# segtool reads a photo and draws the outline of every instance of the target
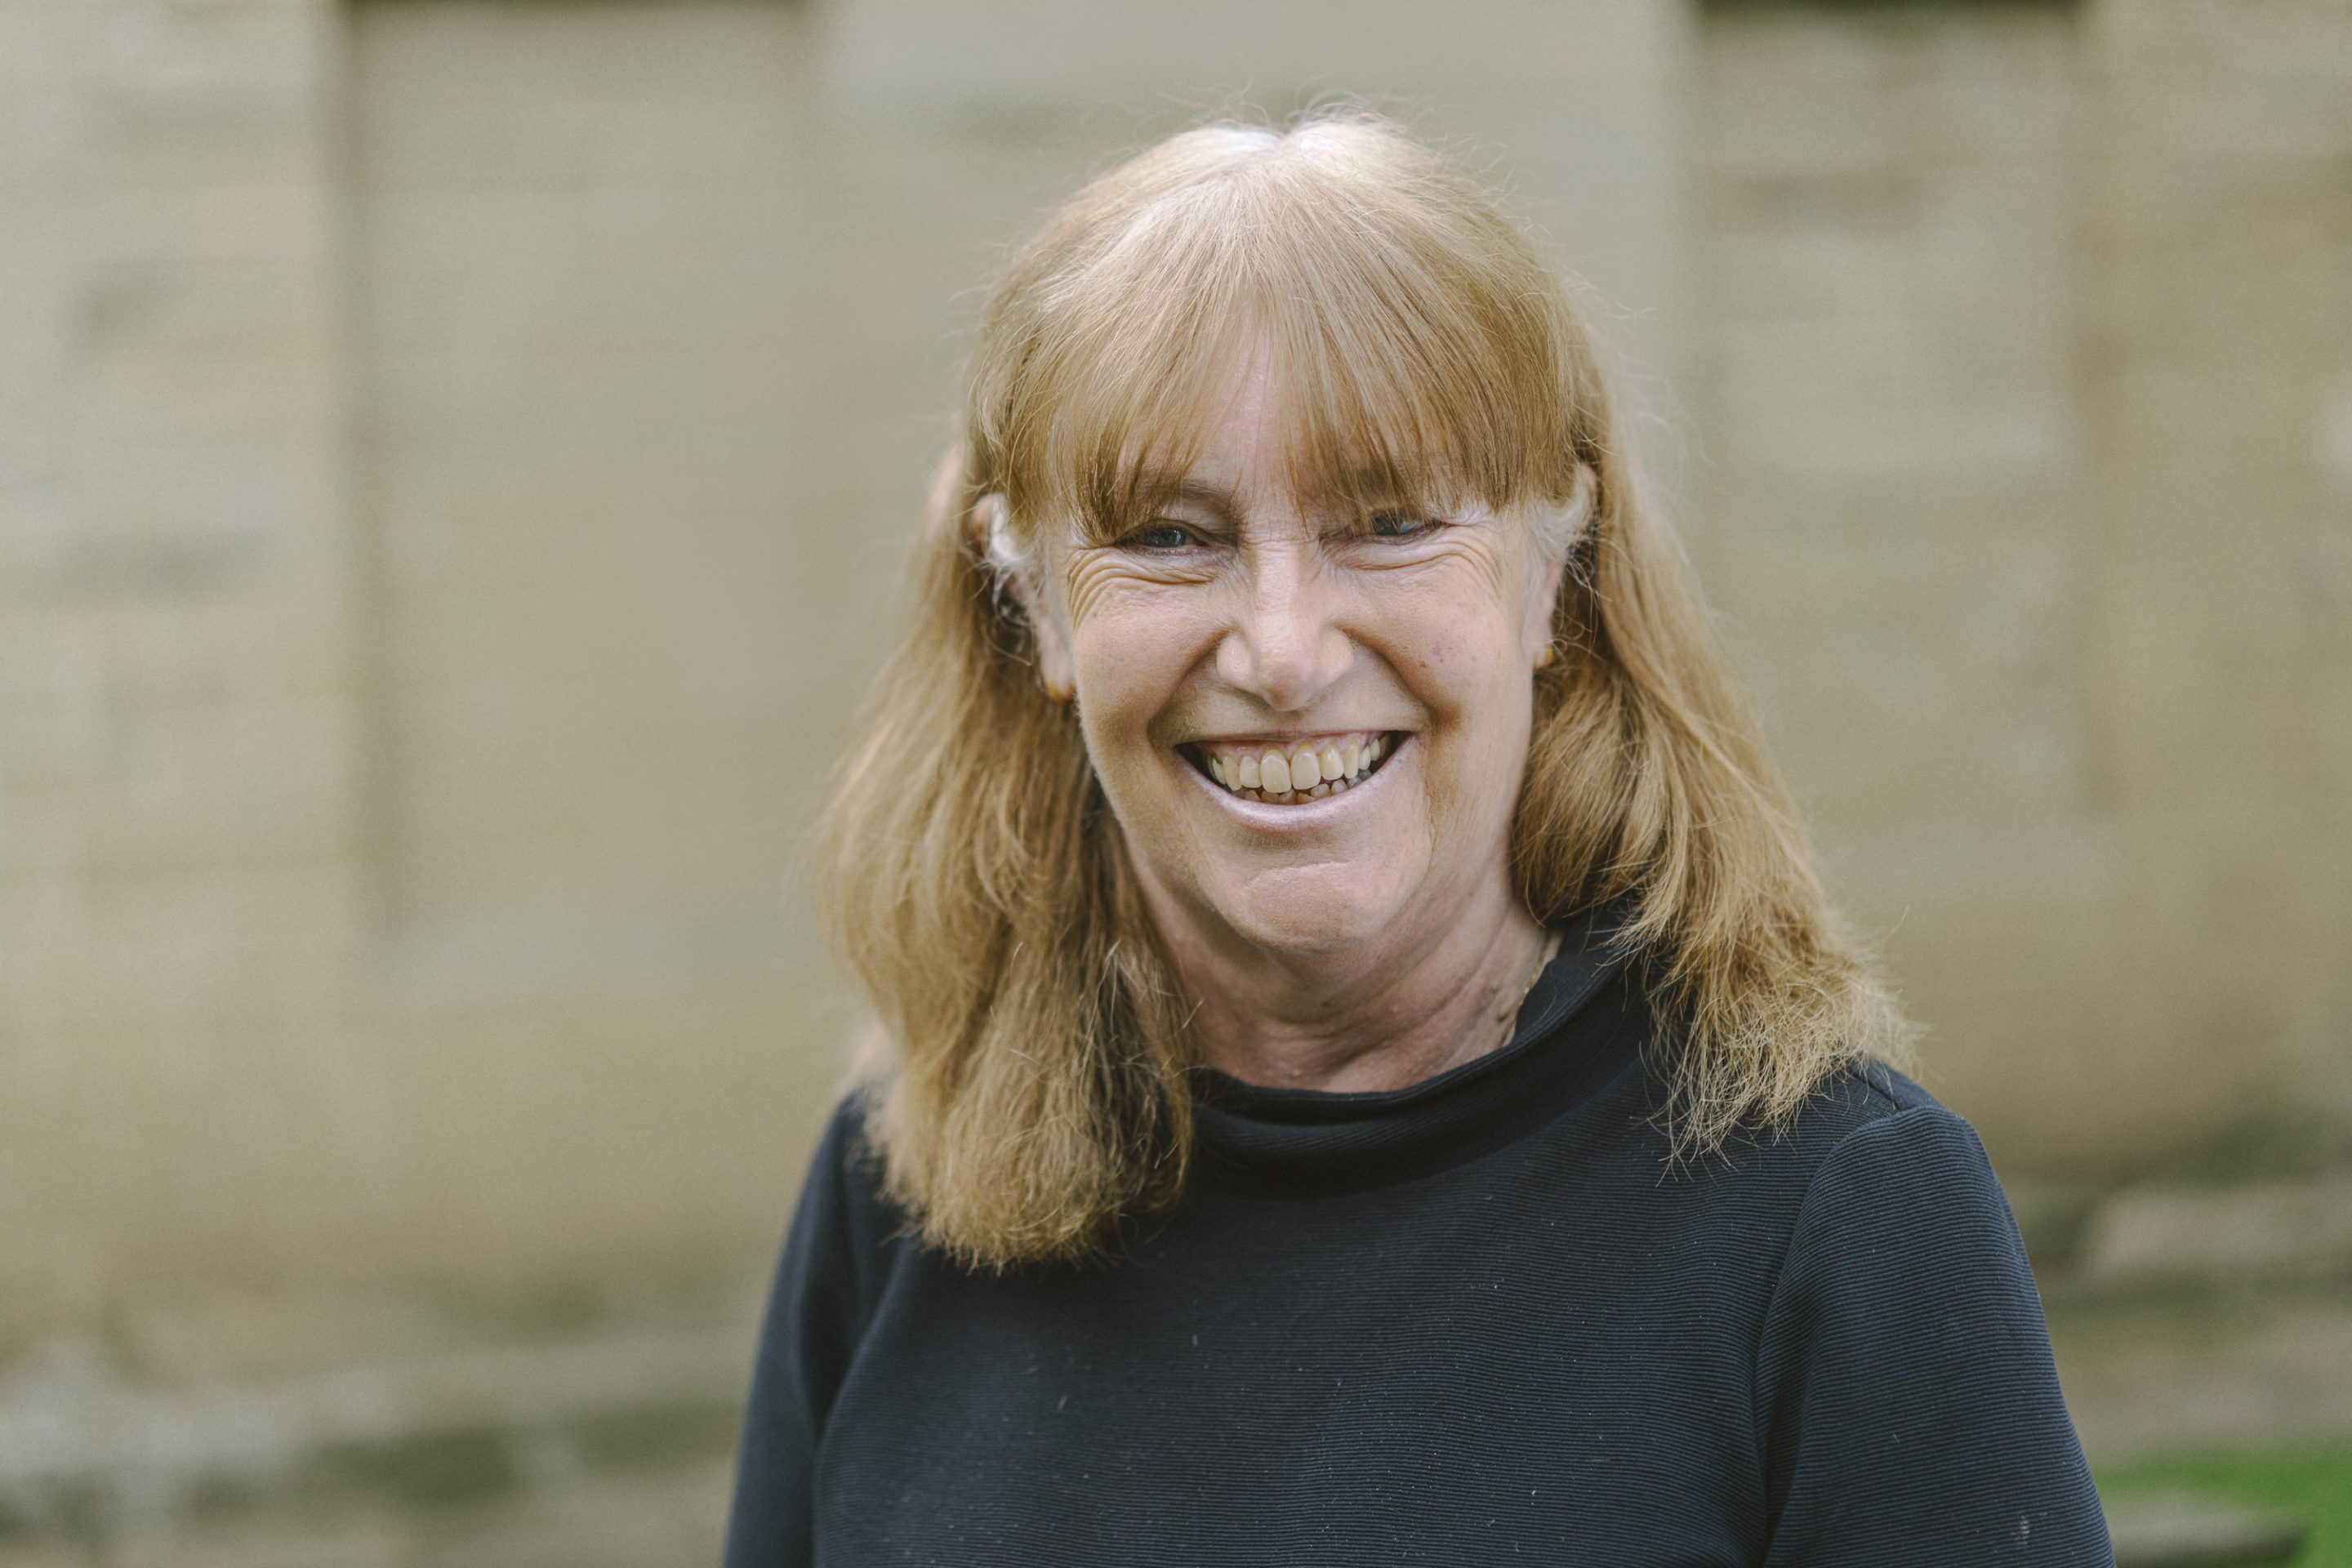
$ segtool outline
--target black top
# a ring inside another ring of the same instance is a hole
[[[976,1275],[917,1245],[876,1190],[853,1107],[836,1113],[807,1181],[767,1315],[747,1418],[726,1559],[728,1568],[880,1564],[1371,1568],[1380,1564],[1806,1565],[2112,1564],[2098,1503],[2060,1395],[2036,1293],[2009,1212],[1972,1130],[1902,1075],[1876,1068],[1840,1074],[1787,1135],[1670,1172],[1643,990],[1581,934],[1570,933],[1502,1050],[1400,1091],[1353,1095],[1262,1089],[1202,1074],[1196,1173],[1175,1209],[1129,1225],[1109,1261]]]

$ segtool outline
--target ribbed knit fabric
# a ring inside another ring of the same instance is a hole
[[[1114,1257],[1098,1264],[974,1275],[919,1247],[877,1193],[854,1108],[838,1112],[814,1161],[785,1250],[758,1355],[727,1552],[727,1568],[872,1565],[1364,1568],[1388,1563],[1937,1568],[1937,1564],[2112,1564],[2099,1506],[2058,1391],[2039,1304],[2012,1221],[1973,1131],[1906,1078],[1879,1068],[1841,1075],[1791,1131],[1693,1170],[1669,1170],[1642,991],[1585,931],[1574,931],[1529,996],[1506,1048],[1403,1091],[1349,1095],[1263,1089],[1208,1073],[1199,1088],[1200,1160],[1181,1204],[1128,1226]]]

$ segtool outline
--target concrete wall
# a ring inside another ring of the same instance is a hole
[[[337,236],[346,187],[336,93],[341,18],[320,5],[93,3],[0,7],[0,1320],[89,1315],[123,1291],[208,1272],[289,1268],[375,1217],[363,1203],[393,1134],[354,1002],[367,951],[359,796],[365,704],[354,653],[346,337]]]
[[[1694,12],[1661,0],[1492,0],[1446,16],[1404,3],[1108,8],[1058,0],[536,5],[383,0],[20,0],[0,16],[0,1336],[163,1292],[390,1279],[504,1284],[761,1251],[779,1226],[851,1012],[814,950],[793,868],[798,833],[887,626],[897,553],[952,399],[955,334],[996,246],[1116,151],[1236,103],[1279,110],[1347,89],[1465,142],[1593,283],[1644,412],[1641,428],[1845,889],[1930,1022],[1929,1075],[2015,1169],[2139,1159],[2263,1107],[2323,1105],[2352,1052],[2352,36],[2326,2]]]
[[[1726,11],[1705,29],[1703,249],[1709,276],[1702,438],[1712,455],[1693,523],[1704,560],[1822,833],[1832,877],[1878,931],[1929,1036],[1929,1079],[1981,1123],[1997,1152],[2042,1166],[2141,1162],[2241,1118],[2343,1117],[2352,763],[2345,743],[2352,582],[2342,426],[2352,347],[2352,25],[2327,6],[2199,7],[2124,0],[2095,6]]]

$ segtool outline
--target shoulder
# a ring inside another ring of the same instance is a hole
[[[1988,1157],[1972,1126],[1905,1074],[1883,1064],[1866,1063],[1843,1068],[1825,1085],[1822,1097],[1802,1114],[1791,1134],[1806,1180],[1805,1209],[1860,1204],[1924,1210],[1994,1207],[2005,1222],[2008,1215]]]
[[[838,1211],[841,1220],[860,1229],[896,1229],[900,1219],[887,1195],[880,1146],[872,1131],[879,1089],[863,1085],[845,1092],[831,1111],[811,1160],[804,1190]]]
[[[872,1112],[870,1093],[853,1089],[841,1098],[829,1116],[806,1170],[787,1244],[786,1270],[810,1283],[821,1281],[850,1316],[862,1318],[876,1298],[893,1257],[905,1239],[905,1224],[884,1193],[880,1158],[867,1129]]]
[[[1987,1154],[1971,1125],[1900,1072],[1872,1064],[1843,1070],[1790,1134],[1786,1247],[1775,1290],[1775,1312],[1937,1315],[1937,1302],[1974,1289],[2021,1310],[2031,1305],[2034,1329],[2039,1330],[2038,1302],[2017,1229]]]
[[[866,1151],[863,1096],[851,1095],[834,1110],[810,1163],[765,1310],[739,1450],[737,1483],[729,1532],[729,1562],[772,1561],[779,1551],[793,1558],[793,1542],[807,1540],[815,1458],[830,1413],[871,1320],[896,1243]]]
[[[1801,1138],[1826,1149],[1855,1132],[1919,1112],[1929,1113],[1906,1125],[1946,1120],[1965,1126],[1959,1116],[1945,1108],[1930,1092],[1899,1069],[1877,1061],[1863,1061],[1842,1065],[1824,1079],[1798,1119],[1793,1131]]]
[[[1811,1100],[1780,1131],[1756,1135],[1728,1149],[1723,1160],[1735,1182],[1743,1174],[1776,1186],[1808,1205],[1849,1193],[1864,1196],[1873,1186],[1885,1186],[1887,1196],[1956,1178],[1999,1194],[1989,1163],[1972,1126],[1906,1075],[1883,1063],[1867,1062],[1843,1066],[1823,1081]]]
[[[1843,1072],[1787,1138],[1796,1201],[1756,1346],[1750,1400],[1773,1534],[1768,1563],[2108,1563],[2104,1525],[2056,1377],[2032,1272],[1990,1162],[1970,1125],[1899,1072],[1873,1066]]]
[[[2006,1202],[1979,1138],[1968,1122],[1903,1073],[1877,1063],[1838,1068],[1787,1126],[1742,1135],[1714,1154],[1694,1156],[1672,1185],[1683,1193],[1676,1210],[1694,1241],[1748,1259],[1754,1287],[1766,1297],[1784,1297],[1793,1282],[1826,1268],[1838,1272],[1906,1269],[1955,1248],[2023,1264]]]
[[[870,1089],[854,1087],[837,1099],[822,1129],[810,1166],[808,1180],[852,1185],[866,1184],[875,1161],[868,1128],[872,1113]]]

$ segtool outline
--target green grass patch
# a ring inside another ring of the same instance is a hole
[[[740,1405],[730,1403],[624,1411],[589,1417],[576,1424],[572,1430],[583,1460],[592,1467],[641,1465],[731,1451],[739,1436],[742,1419]]]
[[[344,1487],[373,1494],[408,1510],[436,1510],[478,1506],[520,1491],[524,1479],[509,1434],[494,1428],[479,1428],[424,1434],[382,1444],[355,1445],[331,1450],[323,1457],[322,1468],[331,1480]]]
[[[2095,1479],[2104,1501],[2112,1507],[2127,1504],[2134,1499],[2183,1494],[2281,1511],[2301,1519],[2312,1531],[2291,1568],[2352,1568],[2352,1445],[2261,1451],[2199,1452],[2095,1468]]]

